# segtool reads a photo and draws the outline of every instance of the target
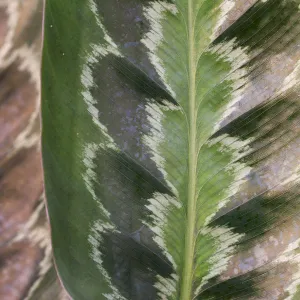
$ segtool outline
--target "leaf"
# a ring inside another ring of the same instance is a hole
[[[299,278],[299,146],[299,15],[299,0],[235,1],[227,0],[121,1],[115,0],[47,1],[45,19],[45,35],[42,74],[42,142],[46,192],[56,264],[63,284],[73,299],[291,299],[296,295]]]

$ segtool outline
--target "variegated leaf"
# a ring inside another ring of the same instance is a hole
[[[42,84],[43,154],[47,198],[56,264],[63,284],[73,299],[297,299],[297,287],[299,280],[299,158],[299,131],[300,21],[299,0],[168,0],[162,1],[140,0],[95,0],[67,1],[51,0],[46,4]]]

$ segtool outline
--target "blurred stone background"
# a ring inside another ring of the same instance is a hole
[[[57,280],[52,263],[50,239],[49,230],[43,205],[43,180],[39,139],[40,135],[39,115],[40,97],[40,61],[41,55],[42,33],[43,0],[0,0],[0,300],[40,299],[53,300],[66,298]]]

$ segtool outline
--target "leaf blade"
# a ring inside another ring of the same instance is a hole
[[[85,235],[85,242],[80,251],[71,252],[70,265],[75,258],[77,270],[84,270],[92,273],[87,280],[91,287],[87,297],[118,297],[142,299],[148,294],[151,298],[164,297],[168,299],[190,299],[202,295],[212,281],[223,282],[220,278],[235,253],[247,227],[228,233],[227,239],[221,239],[218,231],[226,229],[226,222],[210,228],[214,215],[246,185],[256,166],[267,161],[269,156],[291,142],[292,135],[275,143],[277,148],[270,147],[272,140],[267,138],[268,128],[256,135],[260,127],[251,123],[245,134],[252,136],[245,139],[226,131],[220,137],[212,135],[228,121],[233,103],[239,101],[250,81],[247,76],[256,70],[256,64],[267,61],[257,49],[250,32],[246,39],[234,37],[230,41],[231,27],[215,40],[217,23],[230,8],[220,10],[223,2],[179,1],[174,4],[160,2],[140,3],[133,1],[123,5],[138,14],[137,24],[141,15],[147,28],[139,32],[135,26],[130,25],[133,31],[129,34],[142,41],[132,50],[121,34],[122,30],[118,23],[110,21],[102,12],[112,11],[124,18],[132,17],[132,12],[127,15],[116,5],[93,2],[82,4],[74,4],[73,9],[78,5],[85,7],[92,23],[84,26],[88,33],[74,58],[79,60],[79,67],[73,81],[77,91],[72,90],[63,77],[65,87],[76,100],[77,108],[65,101],[65,107],[59,104],[62,98],[58,89],[55,95],[58,99],[56,117],[59,121],[59,109],[70,110],[75,109],[79,116],[67,111],[58,124],[67,124],[63,118],[72,119],[75,125],[68,125],[71,138],[65,132],[63,136],[57,131],[58,143],[73,154],[72,160],[67,152],[60,154],[61,160],[58,164],[54,156],[46,163],[52,151],[57,155],[60,151],[53,141],[49,144],[49,136],[54,132],[48,129],[50,111],[45,110],[44,119],[46,130],[44,142],[44,166],[53,172],[45,175],[53,180],[53,192],[48,190],[50,205],[58,204],[59,199],[54,197],[59,186],[76,207],[65,211],[71,220],[58,222],[57,207],[50,208],[50,214],[55,218],[57,237],[60,228],[66,223],[70,232],[74,229],[81,233],[75,238],[81,241]],[[57,61],[53,60],[47,64],[66,67],[58,73],[74,72],[72,54],[66,44]],[[267,23],[278,10],[291,1],[259,2],[249,12],[253,18],[272,2],[275,6],[264,19]],[[273,37],[271,27],[263,26],[258,22],[257,27],[253,26],[254,31],[266,30],[261,34],[266,41],[266,36]],[[61,184],[53,179],[53,174],[73,174]],[[194,30],[202,25],[206,29],[199,43]],[[142,253],[146,259],[130,256],[128,250],[133,247],[139,249],[133,254]],[[73,215],[85,223],[84,229],[72,224]],[[69,286],[75,296],[85,297],[79,287]],[[94,278],[102,278],[102,291],[95,289]],[[277,132],[273,126],[273,142],[279,140],[284,132]],[[247,116],[242,116],[242,124],[247,126]],[[73,19],[76,30],[84,32]],[[91,266],[82,266],[81,257]],[[160,265],[165,266],[167,273],[161,273]],[[139,285],[148,286],[139,294]],[[66,267],[64,280],[68,281],[69,275]],[[133,274],[131,278],[127,283],[125,274]],[[74,143],[75,152],[68,144],[70,140]],[[181,28],[177,37],[174,32],[174,28]],[[265,43],[261,49],[268,49],[269,44]],[[65,188],[72,182],[76,187]],[[98,264],[98,270],[92,266],[93,262]],[[99,33],[92,32],[91,28],[97,28]],[[44,98],[54,99],[51,93]],[[292,113],[297,120],[297,109]],[[87,210],[87,214],[82,214],[81,209]],[[260,112],[255,110],[254,115],[259,116]],[[287,129],[293,123],[286,122]],[[260,141],[267,147],[258,146]],[[110,185],[119,192],[111,191]],[[90,247],[90,254],[84,251]],[[44,75],[48,72],[44,66]]]

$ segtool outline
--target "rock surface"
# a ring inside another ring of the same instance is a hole
[[[40,103],[40,67],[43,0],[0,0],[0,300],[38,299],[47,300],[63,299],[65,296],[56,278],[52,262],[51,252],[50,233],[44,208],[43,199],[43,177],[41,160],[40,143],[39,109]]]

